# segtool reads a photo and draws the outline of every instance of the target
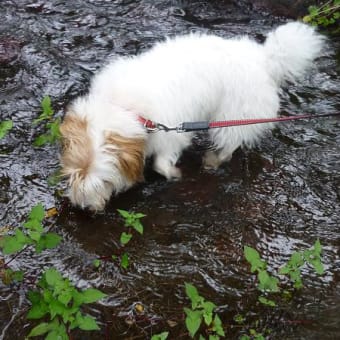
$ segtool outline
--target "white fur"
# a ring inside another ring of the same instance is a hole
[[[96,156],[87,180],[92,181],[96,178],[110,183],[108,191],[121,192],[134,184],[127,181],[122,174],[117,173],[114,160],[103,152],[103,139],[104,131],[112,131],[128,138],[139,136],[147,140],[145,156],[154,156],[154,169],[169,179],[180,177],[180,172],[175,165],[183,150],[191,143],[192,133],[160,132],[148,135],[143,126],[138,122],[137,115],[170,126],[176,126],[183,121],[221,120],[276,117],[279,107],[278,87],[285,80],[291,80],[301,75],[319,53],[322,47],[323,39],[314,29],[301,23],[287,23],[270,33],[264,45],[259,44],[246,37],[234,39],[224,39],[216,36],[191,34],[170,39],[157,44],[149,51],[134,57],[123,57],[113,60],[94,77],[88,95],[78,99],[72,104],[72,111],[87,118],[90,126],[89,132],[93,141]],[[217,152],[208,152],[203,159],[206,168],[216,168],[224,161],[229,160],[236,149],[243,144],[252,146],[271,124],[212,129],[209,134]],[[101,198],[99,191],[85,190],[81,198],[73,199],[74,204],[101,209],[105,206],[97,202],[107,201],[109,196],[107,192]]]

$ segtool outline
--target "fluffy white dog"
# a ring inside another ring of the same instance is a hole
[[[225,39],[216,36],[192,34],[178,37],[158,43],[150,50],[138,56],[116,58],[103,68],[93,79],[88,95],[76,99],[69,107],[61,127],[63,146],[61,161],[63,172],[69,183],[69,196],[73,204],[96,211],[102,210],[112,193],[120,193],[143,179],[144,160],[149,156],[154,156],[154,169],[168,179],[179,179],[182,172],[175,166],[183,150],[191,143],[192,133],[163,132],[148,133],[140,117],[169,126],[176,126],[182,122],[276,117],[279,107],[278,89],[283,80],[292,80],[301,75],[319,54],[323,43],[323,38],[307,25],[295,22],[282,25],[269,34],[265,43],[261,45],[245,37],[234,39]],[[214,149],[207,152],[203,158],[203,165],[207,168],[217,168],[221,163],[229,160],[236,149],[242,145],[251,145],[273,124],[262,124],[209,130],[210,136]]]

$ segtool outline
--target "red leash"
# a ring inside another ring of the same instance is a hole
[[[250,119],[238,120],[216,121],[210,122],[206,121],[192,122],[184,122],[180,124],[176,127],[168,127],[163,124],[157,123],[139,116],[139,120],[144,126],[148,132],[156,132],[161,130],[167,132],[172,131],[176,131],[177,133],[197,131],[210,129],[215,128],[220,128],[237,126],[280,122],[291,121],[305,119],[312,119],[328,117],[335,116],[339,116],[340,113],[328,113],[324,114],[318,114],[312,115],[308,114],[293,116],[282,117],[268,118]]]

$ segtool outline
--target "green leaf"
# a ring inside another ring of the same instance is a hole
[[[247,335],[242,335],[240,338],[240,340],[251,340],[251,338]]]
[[[31,209],[31,211],[29,215],[29,219],[31,220],[35,220],[42,221],[44,219],[45,215],[45,210],[42,204],[40,203],[39,203]]]
[[[0,122],[0,139],[4,138],[7,134],[13,127],[13,122],[11,120],[8,120]]]
[[[59,322],[60,321],[56,318],[52,321],[53,327],[51,331],[50,331],[45,339],[46,340],[69,340],[69,339],[66,328],[64,324]]]
[[[124,253],[121,258],[121,260],[120,264],[123,269],[127,269],[129,265],[129,257],[127,253]]]
[[[61,242],[62,238],[61,236],[55,233],[46,233],[42,238],[44,241],[45,247],[49,249],[56,247],[56,246]]]
[[[188,296],[192,303],[192,308],[195,309],[199,306],[204,302],[204,298],[200,296],[196,288],[196,287],[189,283],[185,283],[185,287],[186,295]]]
[[[259,285],[259,289],[263,291],[277,292],[279,291],[279,287],[278,286],[279,280],[276,278],[269,275],[267,271],[263,270],[258,273]]]
[[[324,269],[323,264],[318,260],[316,260],[311,263],[314,268],[315,272],[319,275],[322,275],[324,273]]]
[[[222,322],[220,318],[216,313],[214,318],[213,325],[213,331],[214,331],[220,336],[225,336],[225,331],[224,333]]]
[[[134,216],[135,219],[140,219],[147,216],[148,215],[146,215],[142,213],[135,213]]]
[[[213,319],[213,315],[212,312],[208,312],[204,311],[203,313],[203,317],[204,321],[207,326],[211,326],[209,325],[211,324]]]
[[[244,254],[246,259],[251,265],[251,271],[252,273],[256,271],[263,270],[266,268],[266,262],[262,261],[258,252],[253,248],[248,246],[244,246]]]
[[[83,303],[92,303],[97,301],[107,296],[106,294],[98,290],[93,288],[89,288],[81,292],[82,298]]]
[[[41,236],[41,232],[34,231],[30,230],[28,233],[29,237],[33,240],[38,242],[39,241]]]
[[[36,248],[35,246],[36,253],[40,253],[44,250],[47,249],[51,249],[55,247],[61,242],[62,238],[58,235],[54,233],[49,233],[42,235],[42,236],[38,242],[36,244]]]
[[[98,268],[100,266],[101,262],[102,261],[98,259],[94,259],[96,260],[92,260],[94,261],[92,262],[95,267]]]
[[[47,128],[49,129],[50,139],[50,141],[49,141],[51,144],[55,142],[61,137],[60,128],[60,119],[57,119],[47,124]]]
[[[41,223],[41,221],[34,219],[30,219],[32,220],[29,220],[25,223],[23,225],[26,229],[39,232],[40,233],[44,232],[43,231],[43,227]]]
[[[100,329],[96,321],[93,317],[88,315],[84,316],[79,316],[77,313],[77,319],[78,327],[83,330],[98,330]]]
[[[50,114],[50,116],[53,112],[52,108],[51,107],[51,98],[48,95],[44,96],[44,97],[41,102],[41,106],[43,110],[43,113]]]
[[[209,340],[218,340],[221,338],[217,335],[209,335]],[[202,337],[203,339],[205,338],[203,337]]]
[[[46,315],[49,311],[49,309],[47,305],[44,301],[41,300],[41,301],[34,303],[30,309],[27,315],[27,319],[39,319]]]
[[[123,245],[126,245],[131,239],[133,235],[129,233],[123,232],[121,235],[120,239],[120,243]]]
[[[63,281],[63,277],[62,276],[56,269],[52,268],[51,268],[46,271],[44,276],[46,281],[50,286],[54,286],[58,283],[62,282]]]
[[[41,103],[41,107],[43,112],[40,114],[38,118],[33,121],[33,124],[37,124],[42,121],[45,120],[50,119],[53,115],[53,110],[51,106],[51,100],[49,96],[45,96],[42,100]]]
[[[28,337],[33,337],[42,335],[50,331],[51,329],[51,324],[49,323],[43,322],[45,323],[41,323],[32,329],[28,335]]]
[[[66,308],[62,303],[54,299],[53,300],[49,302],[49,312],[51,316],[51,320],[52,319],[57,315],[62,315]]]
[[[216,306],[215,304],[209,301],[205,302],[202,305],[204,311],[203,313],[203,317],[206,325],[208,326],[212,323],[213,319],[213,311]]]
[[[290,259],[289,262],[288,262],[290,266],[295,267],[299,267],[303,265],[304,263],[303,257],[301,253],[300,252],[296,252],[292,254]]]
[[[194,337],[200,326],[202,321],[202,311],[194,311],[190,309],[186,308],[184,308],[184,310],[187,316],[186,315],[185,323],[191,337]]]
[[[128,211],[120,209],[117,209],[118,213],[124,218],[129,218],[131,215]]]
[[[277,306],[276,305],[276,303],[272,300],[266,298],[262,296],[261,296],[258,298],[259,302],[260,302],[265,305],[273,307]]]
[[[43,134],[39,136],[34,140],[33,145],[37,147],[43,146],[44,145],[48,143],[50,143],[51,138],[50,137],[48,134]]]
[[[25,236],[23,232],[19,229],[16,229],[15,234],[16,235],[10,236],[5,236],[3,239],[3,250],[2,250],[4,254],[12,254],[17,252],[23,249],[26,245],[31,244],[31,242],[28,237]]]
[[[132,226],[138,233],[143,234],[143,228],[144,230],[143,225],[139,222],[141,221],[135,221]]]
[[[169,332],[161,332],[163,333],[153,335],[151,338],[151,340],[166,340],[169,334]]]
[[[65,306],[67,306],[70,301],[71,301],[72,297],[72,289],[68,288],[70,289],[64,289],[58,296],[58,301],[64,305]]]

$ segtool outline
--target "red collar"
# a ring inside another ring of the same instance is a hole
[[[148,130],[153,130],[157,129],[157,124],[154,122],[141,116],[138,116],[138,121]]]

